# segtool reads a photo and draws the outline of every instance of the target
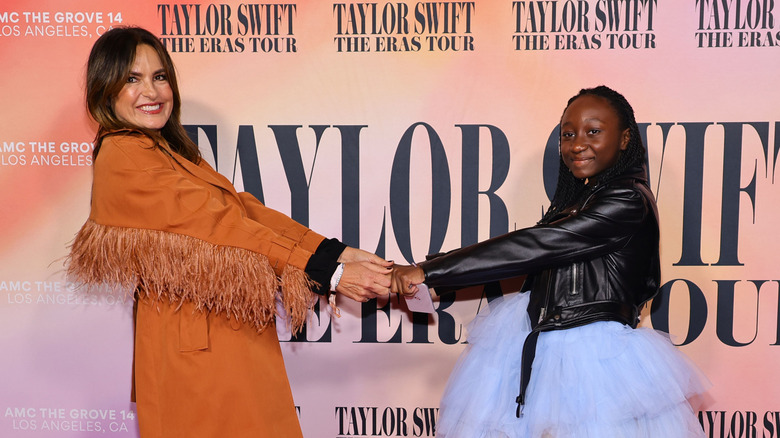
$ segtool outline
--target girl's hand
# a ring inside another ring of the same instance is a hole
[[[392,282],[391,291],[405,296],[414,295],[418,289],[416,285],[424,282],[425,278],[424,271],[419,266],[395,265],[392,272]]]

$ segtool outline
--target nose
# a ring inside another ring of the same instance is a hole
[[[147,98],[151,99],[155,98],[157,94],[157,90],[152,81],[145,80],[143,82],[142,95]]]
[[[571,148],[572,152],[577,153],[581,152],[587,149],[587,147],[584,143],[580,137],[576,137],[572,144]]]

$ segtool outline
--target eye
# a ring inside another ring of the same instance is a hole
[[[572,138],[574,135],[574,133],[569,131],[565,132],[562,132],[561,134],[561,138],[566,139]]]
[[[167,74],[163,73],[159,73],[154,76],[154,80],[159,81],[167,81]]]
[[[134,76],[129,76],[127,79],[127,83],[133,83],[138,82],[138,79]]]
[[[590,129],[588,132],[588,134],[593,135],[599,134],[601,131],[600,129],[593,128],[595,129]]]

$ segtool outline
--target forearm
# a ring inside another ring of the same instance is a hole
[[[589,259],[609,252],[623,244],[623,238],[595,238],[584,235],[580,235],[559,227],[533,227],[520,230],[444,254],[419,264],[425,274],[425,283],[430,287],[464,287],[512,278],[551,267],[564,265],[579,260]]]

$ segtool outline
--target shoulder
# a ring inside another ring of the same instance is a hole
[[[650,207],[655,205],[655,198],[649,187],[647,167],[643,164],[638,164],[625,170],[622,174],[615,177],[606,183],[601,191],[600,196],[607,196],[618,197],[627,200],[632,200],[635,202],[645,204]]]
[[[141,149],[152,149],[156,147],[153,139],[138,132],[130,131],[120,131],[118,132],[110,133],[103,137],[101,145],[101,154],[104,149],[120,149],[122,150],[140,148]]]
[[[599,216],[611,217],[617,220],[640,223],[652,211],[655,202],[650,191],[642,180],[630,178],[618,178],[606,184],[594,192],[583,207],[583,211],[588,211]]]
[[[622,178],[617,178],[609,182],[599,189],[594,192],[593,199],[615,198],[623,200],[627,202],[645,204],[654,202],[653,196],[649,189],[646,185],[644,181],[631,177],[626,177]]]
[[[129,165],[141,168],[157,167],[167,162],[164,154],[151,138],[142,134],[130,132],[120,132],[111,134],[103,138],[95,163],[96,167],[104,166]]]

